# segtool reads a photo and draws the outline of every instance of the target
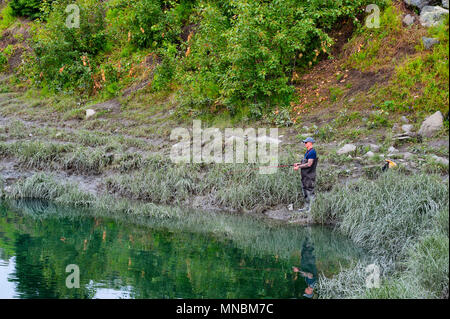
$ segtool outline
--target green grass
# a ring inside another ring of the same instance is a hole
[[[366,289],[365,284],[365,265],[361,264],[343,271],[336,278],[322,280],[319,288],[322,298],[405,298],[442,297],[448,295],[448,180],[444,182],[439,176],[426,174],[406,176],[399,173],[389,172],[372,181],[362,179],[340,188],[334,188],[329,194],[319,194],[312,208],[314,220],[321,223],[336,223],[336,229],[351,238],[354,242],[368,250],[382,270],[382,287],[378,289]]]
[[[0,15],[2,18],[0,21],[0,34],[15,22],[17,18],[13,15],[13,13],[12,9],[8,3],[2,10],[1,9]]]
[[[449,96],[448,84],[449,80],[449,64],[448,60],[449,52],[449,47],[448,16],[445,23],[436,27],[430,28],[428,36],[438,38],[441,42],[434,46],[431,52],[427,52],[421,47],[421,53],[408,59],[405,63],[397,67],[395,75],[391,85],[384,90],[380,91],[380,95],[389,94],[396,102],[396,109],[402,111],[428,112],[434,112],[438,110],[445,114],[448,112]]]

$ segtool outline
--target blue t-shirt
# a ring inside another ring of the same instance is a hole
[[[305,155],[305,160],[314,159],[314,161],[317,157],[317,156],[316,152],[314,148],[312,148],[312,149],[306,152]]]

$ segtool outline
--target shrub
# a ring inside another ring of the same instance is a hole
[[[96,70],[96,64],[92,61],[98,53],[104,49],[106,41],[103,4],[95,1],[87,1],[84,5],[80,5],[80,28],[68,28],[65,24],[66,17],[63,4],[58,5],[50,14],[46,26],[40,29],[34,38],[35,40],[33,45],[36,61],[34,66],[35,82],[43,86],[47,86],[54,91],[71,91],[74,89],[86,93],[90,93],[93,88],[95,81],[93,76]]]
[[[12,9],[12,11],[15,16],[28,17],[32,19],[35,19],[40,17],[41,12],[40,8],[43,1],[37,0],[11,0],[9,4]],[[52,0],[48,0],[44,2],[52,2]]]

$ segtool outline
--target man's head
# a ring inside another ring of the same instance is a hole
[[[304,141],[303,139],[303,143],[304,143],[306,148],[309,150],[314,146],[312,145],[316,142],[315,141],[313,138],[310,137],[306,138]]]
[[[308,298],[312,298],[313,297],[314,289],[312,287],[308,286],[306,289],[305,287],[304,296]]]

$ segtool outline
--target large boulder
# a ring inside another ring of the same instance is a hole
[[[424,8],[423,7],[428,5],[431,1],[429,0],[404,0],[404,2],[408,5],[418,7],[420,9]]]
[[[430,116],[425,119],[420,128],[418,134],[424,137],[431,137],[442,128],[443,124],[443,116],[441,112],[437,110],[437,112]]]
[[[449,14],[449,10],[443,8],[439,6],[425,6],[422,10],[420,16],[420,21],[422,25],[422,26],[429,27],[437,25],[443,21],[444,17],[444,16]]]
[[[337,154],[340,155],[341,155],[353,152],[356,150],[356,146],[352,144],[345,144],[342,148],[337,151]]]
[[[449,9],[449,0],[443,0],[442,3],[442,7],[447,8],[445,9]]]

